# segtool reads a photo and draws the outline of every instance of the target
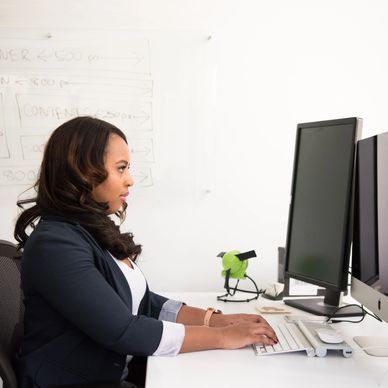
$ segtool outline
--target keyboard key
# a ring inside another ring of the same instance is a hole
[[[279,326],[278,326],[285,338],[289,345],[290,349],[296,350],[297,348],[298,350],[298,346],[297,344],[293,338],[286,324],[279,324]]]
[[[278,338],[278,343],[282,350],[285,350],[290,349],[288,342],[283,334],[283,333],[280,328],[280,324],[277,328],[277,330],[275,330]]]

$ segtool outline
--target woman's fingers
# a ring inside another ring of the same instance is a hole
[[[225,333],[224,339],[226,348],[237,348],[257,343],[262,343],[268,345],[276,344],[277,340],[276,334],[270,325],[266,323],[262,323],[246,321],[242,321],[233,325],[224,327]]]
[[[261,337],[259,338],[264,340],[263,341],[262,343],[269,344],[276,343],[278,340],[275,332],[270,325],[259,324],[259,327],[256,328],[255,333],[257,337]]]

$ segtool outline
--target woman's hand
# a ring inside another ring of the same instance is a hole
[[[257,314],[212,314],[210,321],[210,327],[222,327],[226,326],[240,322],[246,321],[256,323],[266,323],[268,326],[268,322],[261,316]]]
[[[271,326],[262,318],[263,321],[259,322],[254,322],[250,320],[243,320],[218,329],[221,331],[222,340],[221,345],[223,349],[235,349],[258,343],[268,345],[272,345],[277,343],[277,338],[275,333]]]
[[[210,326],[215,327],[222,328],[223,340],[223,348],[228,349],[233,349],[256,343],[260,343],[270,345],[277,343],[277,338],[275,332],[266,320],[261,316],[257,314],[213,314],[210,321]]]

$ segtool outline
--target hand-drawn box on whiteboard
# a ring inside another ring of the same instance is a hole
[[[33,93],[19,93],[15,95],[18,109],[19,123],[21,129],[35,129],[38,131],[45,131],[54,129],[64,122],[76,116],[89,115],[109,122],[124,130],[148,131],[153,129],[152,110],[152,103],[149,101],[133,101],[127,96],[123,96],[119,99],[105,98],[95,96],[77,95],[68,95]]]
[[[24,161],[25,160],[42,160],[44,150],[44,146],[47,140],[47,136],[26,135],[20,137],[20,142]]]

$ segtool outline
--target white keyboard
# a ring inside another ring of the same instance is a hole
[[[278,343],[273,345],[266,345],[258,344],[254,345],[254,349],[257,355],[267,355],[277,353],[286,353],[293,352],[306,351],[308,356],[314,356],[314,348],[306,341],[305,337],[301,332],[298,326],[294,323],[289,323],[283,322],[276,325],[272,327],[275,331],[278,339]]]
[[[310,321],[297,320],[297,321],[290,323],[291,322],[282,321],[276,325],[272,325],[278,337],[278,343],[274,345],[267,345],[257,344],[252,346],[257,356],[258,355],[269,355],[285,353],[305,351],[309,357],[315,356],[322,357],[326,356],[328,350],[335,350],[341,352],[344,357],[351,357],[353,353],[352,348],[344,341],[335,344],[322,342],[316,332],[317,329],[334,330],[329,324]]]

